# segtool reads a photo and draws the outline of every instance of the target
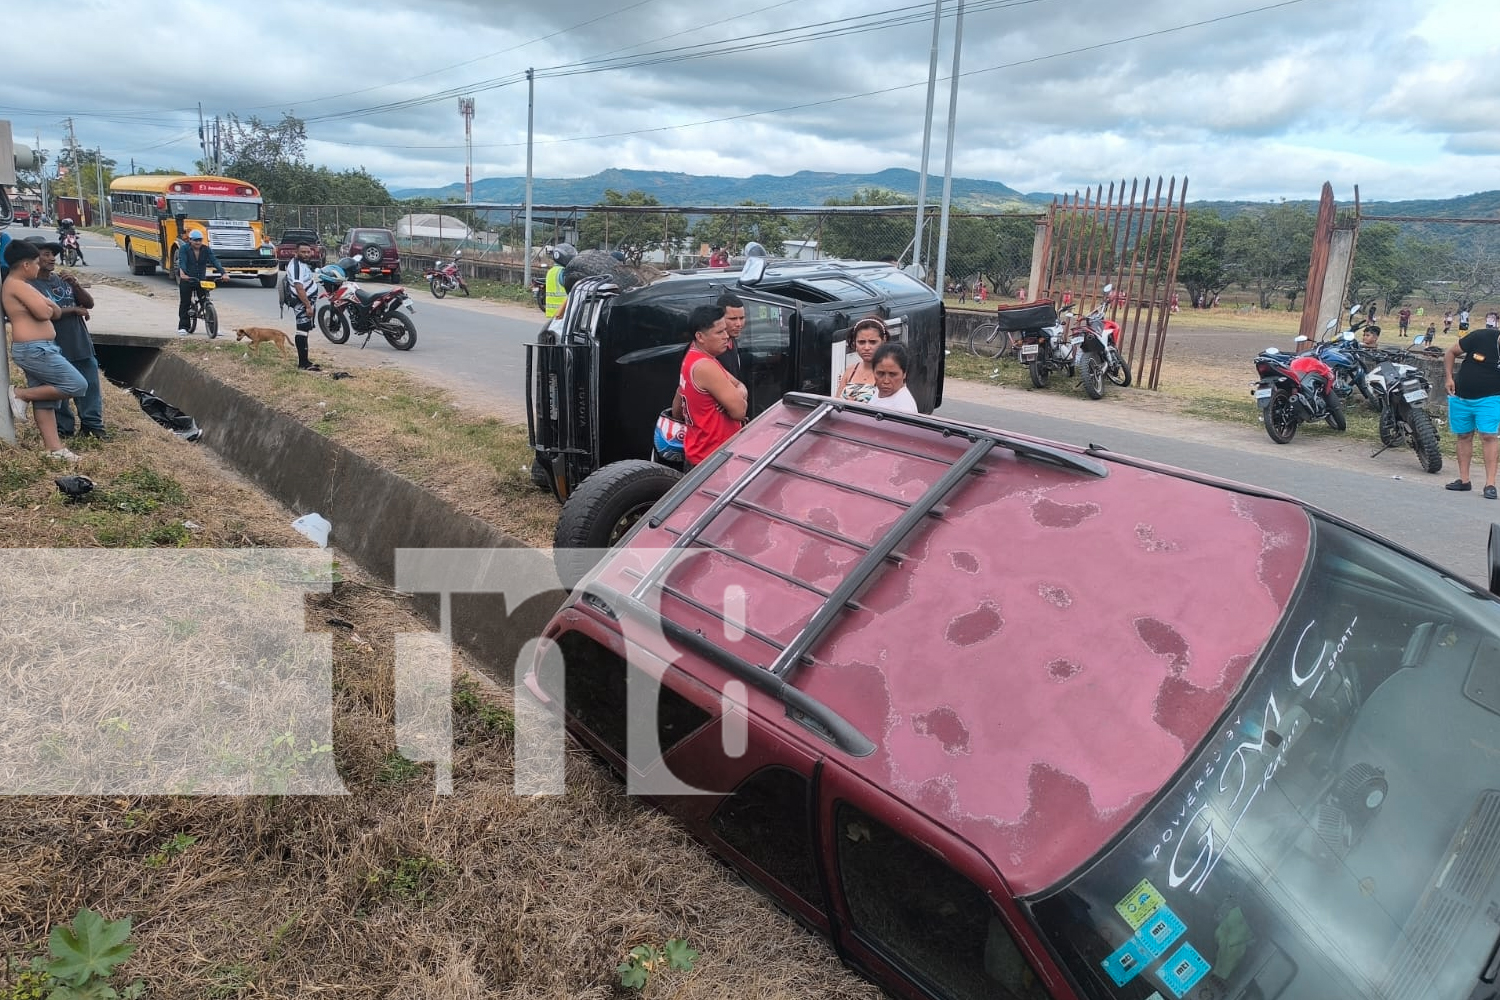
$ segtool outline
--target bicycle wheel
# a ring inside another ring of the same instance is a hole
[[[202,311],[208,337],[216,340],[219,332],[219,323],[216,308],[211,301],[205,299],[202,303]]]
[[[999,357],[1005,347],[1005,336],[999,331],[997,323],[992,322],[979,325],[972,331],[969,341],[969,351],[977,357],[992,359]]]

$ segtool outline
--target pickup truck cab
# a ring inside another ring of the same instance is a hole
[[[713,303],[728,290],[745,303],[747,323],[738,341],[742,380],[748,388],[750,417],[772,407],[789,391],[830,393],[854,355],[846,352],[846,335],[858,320],[873,315],[882,319],[893,340],[904,343],[911,357],[907,383],[921,411],[930,412],[941,403],[944,368],[944,311],[936,292],[891,264],[823,259],[808,261],[748,257],[740,273],[705,268],[664,273],[643,287],[622,288],[607,275],[584,278],[570,288],[562,316],[545,326],[537,344],[527,345],[528,428],[535,455],[533,477],[565,504],[557,546],[588,549],[608,546],[676,481],[676,470],[653,462],[653,435],[659,415],[672,404],[689,338],[688,315],[697,306]]]
[[[284,270],[289,262],[296,257],[296,249],[299,243],[308,243],[314,250],[314,259],[311,266],[322,267],[327,263],[326,249],[315,230],[294,228],[285,230],[282,234],[275,250],[278,270]]]
[[[560,714],[575,735],[797,919],[831,939],[845,961],[900,997],[1041,1000],[1485,1000],[1495,997],[1500,945],[1500,530],[1491,528],[1489,593],[1382,539],[1292,498],[1118,455],[819,397],[788,394],[682,480],[579,585],[548,625],[524,687]]]

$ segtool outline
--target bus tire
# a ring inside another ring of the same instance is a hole
[[[132,243],[127,241],[126,246],[127,264],[132,275],[143,276],[152,274],[156,268],[155,262],[147,258],[138,257],[134,252]]]

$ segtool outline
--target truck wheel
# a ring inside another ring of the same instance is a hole
[[[561,583],[571,591],[600,559],[600,551],[619,543],[630,530],[682,477],[677,471],[645,460],[625,460],[605,466],[585,478],[564,504],[554,536],[554,561]]]
[[[277,284],[278,276],[274,275],[259,275],[259,282],[262,288],[272,288]]]

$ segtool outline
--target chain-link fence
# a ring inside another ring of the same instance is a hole
[[[557,206],[533,205],[531,239],[534,266],[547,263],[543,248],[566,241],[581,249],[621,250],[634,261],[675,268],[705,265],[716,247],[735,257],[751,242],[760,243],[772,257],[912,261],[916,218],[915,206],[793,208],[618,206]],[[435,211],[415,213],[403,206],[270,205],[266,212],[272,238],[289,228],[313,229],[332,253],[347,241],[351,228],[381,228],[393,231],[402,250],[417,256],[450,256],[459,248],[473,265],[513,268],[525,263],[525,215],[523,206],[444,207]],[[949,213],[945,288],[973,296],[983,284],[985,296],[1012,296],[1025,285],[1031,268],[1035,226],[1041,214]],[[921,259],[930,272],[938,257],[939,212],[932,207],[923,222]]]

